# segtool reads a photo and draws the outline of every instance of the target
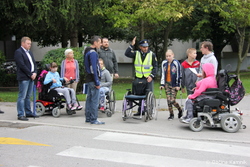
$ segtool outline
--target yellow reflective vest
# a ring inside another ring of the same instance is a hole
[[[140,78],[144,77],[148,77],[151,73],[153,68],[152,62],[153,52],[151,51],[148,53],[147,53],[145,58],[143,62],[142,63],[141,54],[139,51],[136,51],[136,57],[135,55],[134,65],[135,69],[136,77]]]

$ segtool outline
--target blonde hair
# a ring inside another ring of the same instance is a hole
[[[196,51],[196,49],[194,48],[189,48],[189,50],[188,48],[186,52],[187,56],[194,51]]]
[[[168,49],[165,54],[169,52],[170,53],[174,55],[174,54],[173,50],[169,49]]]
[[[65,57],[66,56],[71,52],[73,52],[73,50],[71,49],[66,49],[64,53],[65,53]]]
[[[26,40],[32,41],[31,40],[30,38],[25,36],[26,37],[22,37],[21,42],[26,42]]]

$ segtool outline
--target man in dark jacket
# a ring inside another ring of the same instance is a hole
[[[101,73],[101,71],[98,58],[98,54],[95,49],[99,49],[101,45],[101,38],[98,36],[93,36],[91,39],[91,46],[86,48],[84,52],[84,62],[86,77],[86,81],[88,88],[87,93],[87,97],[85,105],[85,115],[86,119],[85,122],[88,123],[99,125],[100,124],[105,124],[105,122],[102,122],[98,120],[97,121],[98,115],[99,95]]]
[[[104,62],[105,68],[110,72],[112,80],[113,80],[113,77],[117,78],[119,77],[118,70],[118,65],[115,53],[114,52],[109,46],[109,42],[107,38],[103,38],[102,41],[102,45],[100,49],[98,50],[99,58],[102,58]]]
[[[32,113],[30,103],[30,97],[33,89],[34,83],[34,81],[37,75],[37,68],[35,60],[33,55],[30,51],[31,43],[31,39],[28,37],[23,37],[21,40],[21,47],[15,51],[14,60],[15,58],[17,69],[17,78],[19,87],[19,91],[17,105],[18,120],[27,121],[28,121],[28,117],[38,117]]]

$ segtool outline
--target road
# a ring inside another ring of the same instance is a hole
[[[111,117],[107,117],[104,113],[99,113],[100,120],[105,121],[106,125],[91,125],[84,122],[84,111],[80,111],[76,114],[72,116],[67,115],[64,110],[59,118],[54,118],[50,115],[46,115],[36,119],[31,119],[27,122],[24,122],[16,120],[16,108],[15,103],[0,103],[0,107],[5,113],[0,115],[0,166],[7,167],[49,167],[53,166],[58,167],[98,166],[102,167],[129,166],[176,166],[196,167],[203,166],[250,166],[250,116],[247,103],[250,98],[248,95],[240,104],[241,109],[245,110],[243,123],[249,128],[241,129],[236,133],[228,133],[219,128],[215,129],[206,127],[200,132],[192,132],[186,124],[182,124],[176,118],[172,121],[167,121],[168,111],[159,111],[158,119],[147,122],[140,120],[131,119],[126,121],[121,120],[120,105],[121,102],[117,102],[117,112]],[[162,101],[160,108],[166,108],[166,104]]]

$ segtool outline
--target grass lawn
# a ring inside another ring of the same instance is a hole
[[[116,100],[122,100],[124,95],[127,91],[126,89],[130,89],[132,88],[132,84],[131,83],[132,79],[126,79],[122,78],[114,81],[113,87],[112,87],[115,92]],[[16,102],[18,94],[17,89],[18,88],[14,89],[1,88],[0,91],[0,102]],[[250,94],[250,72],[242,72],[240,76],[241,81],[243,82],[243,86],[245,87],[246,94]],[[154,93],[157,100],[160,96],[160,92],[159,88],[160,82],[161,81],[157,80],[154,83]],[[77,95],[79,101],[85,101],[87,95],[79,93]],[[161,98],[166,98],[164,91],[163,89],[162,92]],[[177,97],[177,99],[180,99],[180,92],[179,90]],[[183,94],[182,97],[184,99],[187,97],[186,94]],[[232,83],[233,81],[229,82]]]

